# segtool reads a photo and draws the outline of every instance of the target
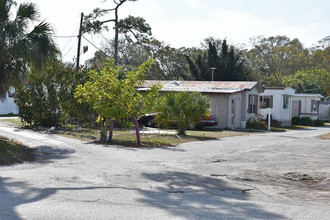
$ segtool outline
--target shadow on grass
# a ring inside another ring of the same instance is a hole
[[[24,155],[18,158],[14,158],[14,159],[8,162],[2,163],[0,159],[0,166],[11,166],[16,164],[28,162],[29,163],[39,163],[43,164],[47,163],[51,163],[55,160],[65,159],[65,158],[69,157],[70,154],[74,153],[74,150],[63,149],[55,148],[51,146],[46,146],[42,145],[44,146],[39,146],[35,148],[31,148],[23,147],[27,149],[25,151],[24,149],[26,155]]]
[[[156,186],[152,190],[140,191],[143,197],[138,201],[150,206],[155,207],[166,211],[172,215],[180,218],[189,219],[284,219],[285,217],[281,215],[264,210],[259,206],[248,201],[249,195],[246,193],[247,189],[236,188],[229,185],[224,181],[220,179],[211,177],[207,177],[197,174],[185,172],[168,171],[157,173],[143,173],[142,176],[151,184]]]

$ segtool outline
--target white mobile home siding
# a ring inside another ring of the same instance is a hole
[[[4,101],[0,101],[0,115],[4,115],[13,114],[17,115],[19,113],[19,109],[15,102],[13,97],[9,97],[9,96],[8,92],[6,95],[6,99]],[[13,88],[11,88],[10,92],[13,93],[14,93],[15,89]]]
[[[228,112],[227,114],[228,108],[228,99],[227,95],[219,94],[212,94],[210,96],[211,114],[215,115],[217,117],[218,123],[217,128],[226,128],[228,124],[228,117],[227,119]]]

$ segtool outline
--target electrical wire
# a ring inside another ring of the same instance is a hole
[[[76,37],[78,36],[52,36],[55,38],[71,38]]]
[[[109,43],[109,45],[113,44],[105,37],[104,36],[102,33],[98,33]]]
[[[74,36],[74,32],[75,34],[77,30],[80,25],[80,23],[78,23],[75,29],[71,35],[71,37],[70,38],[62,49],[61,51],[64,51],[68,45],[71,41],[73,37],[77,37],[78,36]],[[67,53],[71,50],[73,46],[72,46],[66,54],[67,56]],[[62,36],[64,37],[66,38],[66,36]],[[61,37],[61,36],[57,36],[60,37]]]
[[[85,40],[95,47],[95,48],[101,52],[105,55],[107,55],[105,52],[100,49],[94,44],[84,36],[82,36]]]
[[[77,42],[74,42],[68,51],[64,54],[62,58],[64,59],[66,56],[72,49],[77,43]],[[78,39],[76,40],[78,41]]]

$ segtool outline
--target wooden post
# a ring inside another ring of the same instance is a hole
[[[136,132],[137,144],[140,145],[141,145],[141,143],[139,131],[139,127],[138,120],[134,120],[135,128]]]

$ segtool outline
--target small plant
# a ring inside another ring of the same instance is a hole
[[[309,117],[299,117],[295,116],[297,117],[292,117],[292,125],[297,125],[314,126],[324,126],[324,121],[320,120],[313,120]]]
[[[122,127],[124,130],[129,130],[133,128],[134,126],[134,124],[130,121],[127,120],[123,122]]]
[[[292,117],[292,125],[299,125],[312,126],[313,123],[310,117],[300,117],[294,116],[296,117]]]
[[[252,129],[250,128],[255,129],[260,129],[265,128],[265,125],[262,120],[253,118],[252,116],[251,118],[249,118],[246,124],[246,127]]]
[[[324,126],[324,121],[320,120],[314,120],[313,123],[314,126]]]

